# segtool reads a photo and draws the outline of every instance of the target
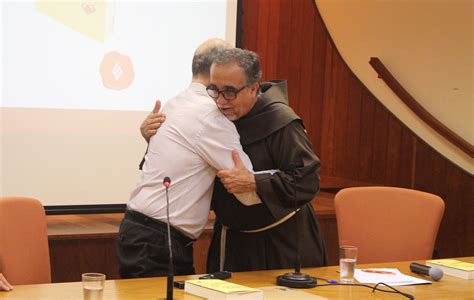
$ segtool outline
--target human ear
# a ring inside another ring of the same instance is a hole
[[[250,85],[250,89],[252,94],[254,93],[256,94],[259,89],[259,84],[260,83],[256,82]]]

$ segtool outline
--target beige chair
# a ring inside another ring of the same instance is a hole
[[[415,190],[391,187],[357,187],[343,189],[335,195],[335,207],[340,245],[353,245],[358,247],[358,263],[371,263],[397,261],[431,259],[439,227],[444,211],[445,205],[442,199],[435,195]]]
[[[50,283],[51,279],[50,262],[45,212],[41,203],[37,199],[22,197],[5,197],[0,199],[0,270],[12,285]]]

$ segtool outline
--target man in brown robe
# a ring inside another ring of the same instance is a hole
[[[251,174],[244,168],[237,167],[232,170],[219,172],[215,183],[212,204],[212,208],[216,214],[213,237],[208,255],[207,272],[213,272],[218,270],[243,271],[288,268],[295,266],[297,251],[296,244],[298,240],[301,263],[303,267],[313,267],[327,265],[324,242],[311,202],[319,189],[319,174],[320,163],[305,132],[303,122],[288,105],[288,100],[285,82],[269,82],[264,84],[256,93],[252,87],[260,81],[259,57],[253,52],[240,49],[227,49],[218,55],[211,68],[211,77],[208,94],[215,99],[217,105],[226,116],[233,121],[241,137],[241,144],[253,163],[255,173]],[[231,193],[256,190],[263,203],[247,206],[242,205]],[[240,89],[243,85],[247,87],[232,100],[226,100],[220,91]],[[225,234],[225,243],[221,243],[222,234]],[[296,206],[297,212],[293,216]]]

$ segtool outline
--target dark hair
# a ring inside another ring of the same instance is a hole
[[[207,49],[200,53],[196,53],[193,57],[192,64],[192,73],[193,77],[200,75],[210,76],[210,69],[213,62],[215,58],[218,53],[226,48],[223,46],[214,46]]]
[[[244,69],[245,77],[246,84],[258,83],[260,81],[262,73],[260,69],[259,57],[256,53],[251,51],[238,48],[233,48],[231,49],[227,49],[220,51],[214,59],[214,63],[218,65],[223,65],[228,64],[234,62]]]

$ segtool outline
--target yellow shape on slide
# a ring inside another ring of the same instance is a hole
[[[106,0],[37,0],[37,10],[70,28],[96,40],[103,42],[105,38],[106,28]]]

